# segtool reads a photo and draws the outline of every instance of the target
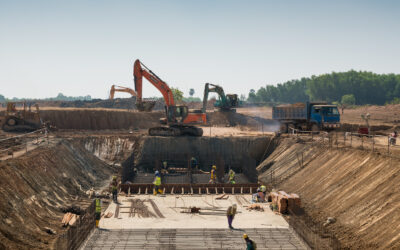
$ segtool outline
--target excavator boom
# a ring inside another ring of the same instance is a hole
[[[133,96],[137,96],[137,94],[133,89],[126,87],[116,85],[112,85],[111,89],[110,90],[109,98],[110,100],[114,99],[115,92],[123,92],[130,93],[132,97]]]

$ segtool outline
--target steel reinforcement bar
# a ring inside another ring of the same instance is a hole
[[[232,194],[250,194],[256,192],[258,185],[257,183],[248,183],[246,184],[162,184],[160,187],[164,194],[225,194],[223,193]],[[119,190],[127,194],[149,194],[153,192],[154,184],[122,184]]]

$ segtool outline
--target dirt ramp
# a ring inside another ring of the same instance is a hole
[[[30,152],[25,155],[15,159],[0,162],[0,175],[1,179],[0,192],[0,249],[49,249],[57,236],[66,230],[59,225],[63,216],[61,208],[73,204],[80,205],[90,201],[84,198],[84,192],[92,187],[102,185],[104,181],[108,179],[114,170],[87,151],[78,143],[63,141],[52,148],[40,148]],[[48,227],[56,231],[57,235],[51,235],[43,231],[44,227]],[[82,197],[80,201],[75,198]]]
[[[41,116],[44,121],[48,121],[60,129],[96,130],[115,129],[133,129],[137,128],[142,129],[160,125],[159,124],[159,119],[163,117],[163,113],[159,112],[144,113],[112,110],[93,110],[87,109],[65,110],[59,109],[61,110],[47,110],[41,111]]]

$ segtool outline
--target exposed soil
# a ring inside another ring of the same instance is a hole
[[[306,212],[322,225],[329,217],[333,217],[338,221],[326,227],[338,236],[343,248],[354,249],[400,249],[399,223],[400,219],[400,177],[399,173],[400,160],[386,157],[378,153],[353,149],[330,149],[319,144],[312,145],[311,143],[288,138],[283,140],[277,148],[258,168],[261,180],[266,183],[274,183],[282,190],[300,194]]]
[[[61,221],[63,215],[62,209],[71,205],[86,207],[89,203],[89,199],[85,198],[84,191],[94,187],[103,185],[105,180],[109,179],[110,175],[114,170],[87,151],[78,143],[63,141],[56,146],[39,148],[15,159],[11,159],[0,163],[1,184],[0,189],[0,220],[0,249],[27,249],[38,248],[47,249],[51,248],[52,242],[66,229],[61,227]],[[44,231],[44,227],[48,227],[56,231],[56,235],[50,235]]]

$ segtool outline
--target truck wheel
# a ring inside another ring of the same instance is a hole
[[[280,125],[280,132],[283,133],[287,133],[288,131],[288,129],[287,124],[283,123]]]
[[[313,124],[311,127],[311,131],[314,132],[319,132],[320,130],[317,124]]]

